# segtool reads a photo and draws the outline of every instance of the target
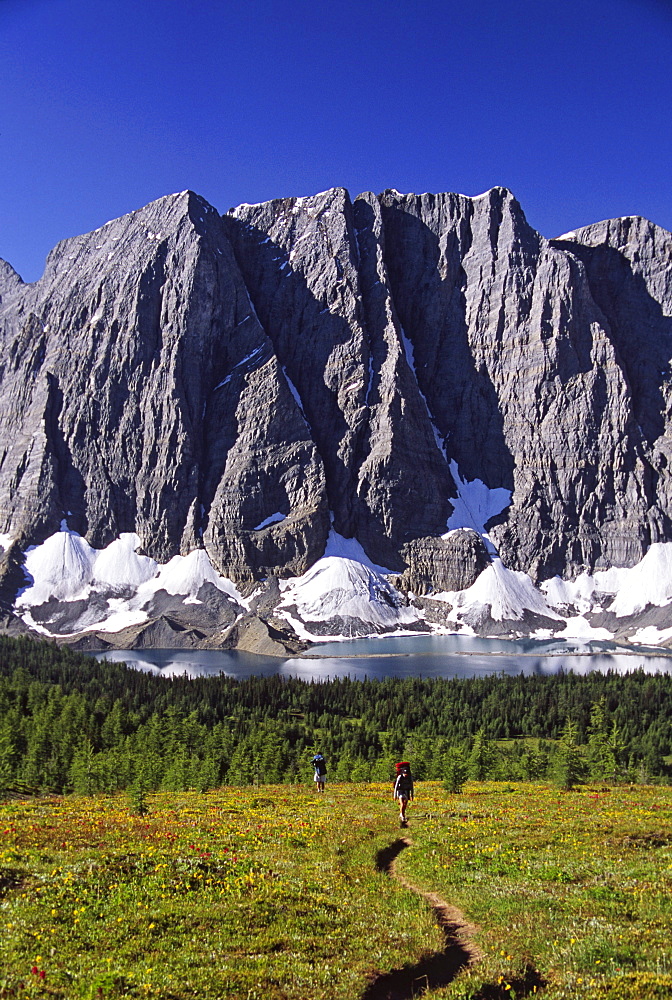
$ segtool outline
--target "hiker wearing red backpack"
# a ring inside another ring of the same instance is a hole
[[[409,801],[414,798],[414,788],[410,765],[408,762],[400,762],[395,765],[396,771],[396,777],[394,787],[394,799],[399,800],[400,810],[399,818],[401,827],[407,826],[406,809]]]

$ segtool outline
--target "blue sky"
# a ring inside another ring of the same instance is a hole
[[[91,229],[165,194],[191,187],[222,211],[240,203],[313,193],[339,184],[351,190],[456,191],[472,196],[498,184],[512,189],[532,225],[549,237],[607,217],[639,213],[672,230],[672,0],[511,0],[508,4],[491,0],[283,0],[0,0],[0,254],[28,281],[40,277],[47,252],[59,240]]]

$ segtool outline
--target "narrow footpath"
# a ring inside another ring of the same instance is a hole
[[[410,838],[400,838],[377,853],[376,862],[378,870],[397,880],[403,887],[422,897],[432,909],[444,938],[444,949],[426,957],[414,965],[409,965],[375,976],[361,995],[361,1000],[411,1000],[429,989],[445,986],[452,981],[463,968],[472,965],[482,957],[482,953],[470,939],[477,928],[467,922],[461,912],[447,903],[435,893],[425,892],[398,874],[396,867],[396,861],[401,852],[411,844]]]

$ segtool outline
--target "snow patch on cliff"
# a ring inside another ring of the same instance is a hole
[[[158,574],[138,589],[139,596],[149,595],[163,590],[172,595],[181,595],[195,599],[203,583],[211,583],[219,590],[242,604],[243,599],[231,581],[219,575],[213,567],[207,552],[203,549],[195,549],[185,556],[175,556],[167,564],[160,566]]]
[[[584,615],[577,615],[566,620],[566,627],[561,631],[555,633],[555,637],[565,640],[577,639],[586,641],[593,640],[609,640],[613,639],[613,635],[607,628],[593,626]]]
[[[461,478],[457,462],[450,460],[450,471],[458,491],[458,496],[450,500],[454,509],[447,523],[447,533],[442,537],[446,538],[451,531],[463,528],[470,528],[478,533],[483,539],[487,549],[492,556],[496,555],[496,550],[490,539],[485,526],[491,519],[504,511],[511,503],[511,491],[504,488],[489,488],[480,479],[469,481]]]
[[[146,556],[140,555],[136,551],[140,543],[139,537],[133,533],[125,533],[102,550],[91,550],[96,553],[93,565],[93,584],[115,588],[138,587],[155,576],[159,565],[152,559]]]
[[[303,634],[315,639],[316,634],[310,630],[310,623],[327,623],[332,620],[357,620],[378,629],[397,629],[417,623],[420,618],[416,609],[406,606],[405,599],[387,581],[382,574],[390,571],[373,563],[366,555],[360,543],[353,539],[346,539],[332,530],[323,556],[302,576],[285,582],[282,586],[282,598],[277,610],[279,614],[295,626],[299,625]],[[326,636],[318,632],[319,637],[334,639],[348,637],[334,634]]]
[[[281,522],[286,519],[286,515],[281,512],[277,512],[271,515],[270,515],[257,525],[253,530],[258,531],[262,530],[267,527]]]
[[[427,400],[420,387],[418,379],[415,360],[414,347],[404,330],[400,328],[401,339],[407,363],[414,377],[419,394],[424,404],[437,447],[439,451],[447,461],[447,454],[444,439],[440,433],[436,425]]]
[[[296,403],[300,413],[307,425],[307,418],[306,418],[302,400],[298,391],[288,374],[285,367],[282,365],[282,371],[289,389]]]
[[[360,563],[377,574],[392,574],[391,570],[374,563],[367,555],[361,544],[354,538],[346,538],[331,529],[325,549],[324,557],[336,557]]]
[[[659,645],[672,639],[672,627],[664,629],[659,629],[654,626],[648,626],[640,629],[633,633],[629,640],[634,644],[643,645]]]
[[[124,606],[118,610],[114,610],[113,600],[110,602],[111,614],[101,622],[93,626],[96,631],[110,633],[114,633],[131,626],[144,624],[148,619],[148,616],[146,612],[140,609],[133,611]]]
[[[60,601],[71,601],[88,595],[87,589],[92,582],[94,565],[97,553],[80,535],[66,530],[61,530],[48,538],[40,545],[29,548],[25,555],[25,569],[32,582],[19,596],[16,603],[17,608],[37,606],[53,598]]]
[[[456,622],[467,618],[473,613],[489,607],[490,617],[495,621],[509,620],[517,621],[522,619],[526,611],[560,621],[562,617],[552,609],[527,574],[507,569],[499,558],[494,558],[492,562],[479,576],[471,587],[462,591],[448,592],[432,595],[434,599],[444,601],[453,605],[452,616]]]
[[[26,587],[18,596],[15,606],[28,625],[46,634],[52,634],[49,629],[35,620],[36,609],[47,604],[67,605],[87,601],[93,611],[82,618],[81,609],[73,607],[72,620],[82,619],[87,624],[73,628],[73,633],[94,629],[111,632],[149,620],[146,608],[158,592],[184,597],[184,603],[198,603],[198,594],[203,584],[211,584],[241,606],[247,604],[232,582],[217,573],[204,549],[194,550],[185,556],[178,555],[163,565],[137,551],[141,541],[136,533],[125,533],[101,550],[94,549],[81,535],[68,529],[64,521],[60,531],[25,552]]]
[[[642,611],[648,606],[662,607],[672,602],[672,543],[653,543],[640,562],[631,568],[612,568],[592,574],[583,573],[573,582],[562,581],[558,576],[541,585],[550,604],[556,607],[573,606],[583,611],[605,609],[621,618],[630,616]]]

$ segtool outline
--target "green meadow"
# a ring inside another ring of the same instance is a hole
[[[418,997],[481,1000],[539,995],[552,1000],[583,997],[610,1000],[661,998],[672,995],[672,787],[594,783],[564,791],[545,783],[469,782],[455,795],[437,781],[418,782],[408,829],[400,830],[389,783],[328,784],[324,796],[304,785],[225,787],[203,792],[155,792],[139,803],[126,796],[16,796],[0,802],[0,997],[99,998],[142,997],[166,1000],[379,1000]],[[439,927],[435,906],[454,907]]]

